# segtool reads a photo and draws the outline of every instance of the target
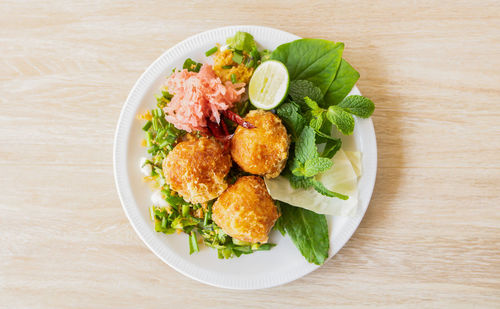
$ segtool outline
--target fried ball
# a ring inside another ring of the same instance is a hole
[[[259,110],[254,110],[249,112],[245,119],[257,128],[247,129],[241,126],[238,126],[232,139],[231,144],[231,152],[233,160],[246,172],[271,178],[277,177],[281,172],[285,166],[288,154],[290,139],[284,126],[276,115],[270,112]]]
[[[228,173],[231,167],[232,163],[229,153],[225,152],[223,146],[214,139],[202,137],[198,139],[190,140],[178,143],[163,161],[163,172],[167,182],[173,191],[174,190],[186,200],[192,203],[203,203],[218,197],[228,186],[225,177]]]
[[[263,243],[267,242],[269,232],[275,223],[279,216],[277,208],[268,192],[264,181],[261,177],[253,176],[245,176],[240,178],[222,194],[212,207],[212,217],[215,223],[222,228],[225,233],[239,240],[254,243],[258,242]]]

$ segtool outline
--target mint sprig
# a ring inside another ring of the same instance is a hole
[[[360,95],[353,95],[346,98],[338,105],[332,105],[325,109],[319,106],[317,102],[308,97],[304,97],[304,102],[310,110],[309,112],[310,116],[309,125],[318,131],[321,127],[325,119],[325,118],[330,122],[335,125],[340,132],[345,135],[349,135],[353,133],[355,122],[353,116],[354,115],[364,118],[370,117],[373,112],[375,107],[372,101]]]
[[[289,177],[292,187],[308,189],[308,188],[312,187],[321,194],[331,197],[338,197],[346,200],[348,197],[338,193],[329,190],[320,182],[313,177],[331,168],[333,164],[330,158],[320,157],[317,149],[315,140],[316,134],[315,130],[309,126],[305,126],[296,142],[293,160],[290,166],[291,175]]]

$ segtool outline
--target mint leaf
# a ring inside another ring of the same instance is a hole
[[[311,177],[316,175],[317,174],[325,171],[331,168],[333,164],[331,160],[327,158],[318,157],[309,160],[305,163],[304,168],[304,174],[303,176],[307,177]]]
[[[306,123],[305,119],[303,117],[299,112],[298,106],[293,103],[286,103],[281,105],[277,108],[277,112],[278,116],[282,119],[289,133],[291,134],[294,141],[298,138],[302,131]]]
[[[319,144],[326,143],[331,136],[333,126],[331,122],[327,120],[325,120],[326,118],[326,113],[324,113],[324,120],[320,129],[316,131],[317,135],[316,139],[316,143]],[[318,132],[324,133],[322,134],[324,135],[319,135]]]
[[[305,126],[296,143],[295,148],[295,157],[294,161],[298,161],[303,164],[307,161],[313,158],[318,157],[318,154],[315,142],[315,137],[316,133],[310,126]]]
[[[323,157],[331,159],[337,152],[341,147],[342,145],[342,141],[339,139],[330,138],[326,143],[324,147],[324,149],[320,156]]]
[[[307,97],[317,102],[322,103],[323,101],[323,94],[320,89],[311,82],[307,80],[294,80],[290,82],[288,93],[295,102],[302,106],[306,105],[304,98]]]
[[[306,178],[302,176],[298,176],[291,174],[288,178],[292,187],[295,189],[300,189],[298,188],[306,189],[310,188],[312,185],[312,178]]]
[[[345,135],[349,135],[353,133],[355,123],[352,115],[347,112],[341,107],[335,105],[331,105],[328,109],[326,116],[331,123],[335,124],[339,131]]]
[[[331,197],[336,197],[343,200],[347,200],[349,197],[345,195],[335,192],[332,191],[327,189],[322,183],[317,180],[313,178],[311,179],[311,183],[314,189],[319,193],[326,196]]]
[[[360,95],[351,95],[344,99],[338,106],[344,108],[348,112],[362,118],[367,118],[371,116],[375,108],[374,103],[369,99]]]
[[[320,113],[316,116],[312,115],[311,118],[309,125],[315,130],[318,131],[321,129],[324,119],[324,112],[323,112],[321,113]]]
[[[329,246],[329,237],[328,224],[325,216],[303,208],[295,207],[283,202],[279,202],[281,212],[280,225],[290,237],[292,241],[308,262],[320,265],[324,263],[328,256]]]
[[[307,96],[305,96],[304,99],[304,101],[308,107],[312,109],[314,111],[320,109],[320,108],[317,103],[317,102],[311,99]]]

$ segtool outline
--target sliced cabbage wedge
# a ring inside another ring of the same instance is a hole
[[[265,180],[268,190],[273,199],[285,202],[291,205],[311,210],[317,213],[338,216],[352,216],[356,214],[358,202],[357,173],[361,172],[360,152],[349,152],[349,157],[341,148],[332,159],[333,163],[333,167],[327,171],[315,177],[324,184],[326,188],[339,193],[350,196],[348,200],[343,200],[322,195],[313,189],[294,189],[287,178],[280,176],[276,178]]]
[[[358,177],[361,176],[362,172],[361,161],[361,153],[356,151],[344,151],[347,157],[350,161],[355,172]]]

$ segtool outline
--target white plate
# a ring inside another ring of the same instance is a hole
[[[306,262],[288,237],[283,237],[276,231],[271,233],[270,241],[278,245],[271,250],[259,252],[227,260],[218,259],[216,250],[202,246],[200,252],[189,256],[188,240],[187,235],[167,235],[155,232],[149,214],[151,190],[149,184],[143,182],[143,178],[138,166],[140,157],[145,156],[147,151],[139,145],[143,138],[142,123],[136,119],[136,115],[156,106],[155,94],[160,93],[160,86],[173,68],[181,68],[185,59],[190,57],[197,61],[206,62],[205,52],[217,43],[224,43],[227,37],[232,36],[238,30],[249,32],[254,36],[260,47],[273,50],[279,45],[299,38],[298,36],[272,28],[256,26],[231,26],[207,31],[188,38],[168,50],[155,61],[142,75],[132,89],[124,105],[118,122],[114,145],[114,172],[117,188],[123,208],[134,229],[147,246],[163,261],[181,273],[198,281],[219,287],[235,289],[257,289],[277,286],[297,279],[320,267]],[[363,174],[359,181],[359,207],[356,216],[351,218],[339,217],[329,217],[330,241],[330,258],[336,254],[350,238],[359,224],[368,206],[375,182],[377,161],[376,141],[373,125],[371,119],[356,119],[356,127],[353,135],[344,141],[344,149],[357,149],[362,152],[362,160]],[[356,86],[351,93],[360,94]]]

